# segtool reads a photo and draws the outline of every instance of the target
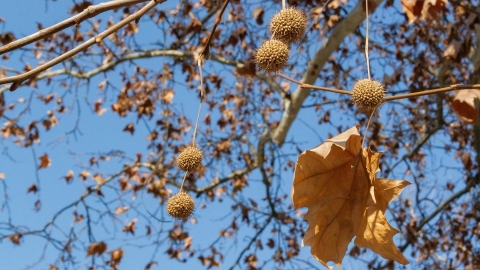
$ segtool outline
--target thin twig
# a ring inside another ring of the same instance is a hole
[[[266,220],[264,224],[250,240],[248,244],[242,251],[237,258],[237,259],[234,263],[229,269],[232,270],[239,264],[245,252],[249,250],[252,245],[257,239],[265,229],[270,223],[272,221],[273,217],[274,216],[269,216],[267,220]]]
[[[439,89],[426,90],[418,92],[398,95],[385,97],[383,101],[387,101],[401,99],[415,97],[427,95],[455,90],[480,89],[480,84],[471,84],[473,85],[465,84],[456,84],[448,87],[438,88]]]
[[[43,38],[45,38],[74,25],[79,25],[83,21],[90,18],[109,10],[121,8],[127,6],[133,5],[139,3],[148,1],[150,0],[119,0],[115,1],[112,1],[90,6],[86,8],[80,13],[54,25],[30,35],[0,47],[0,55],[14,50],[37,41]]]
[[[200,80],[200,87],[201,97],[199,106],[196,119],[195,126],[193,133],[192,140],[192,146],[195,146],[196,136],[196,132],[197,134],[199,120],[201,112],[202,104],[205,97],[205,93],[203,85],[203,81],[202,64],[202,57],[201,54],[197,60],[198,68],[199,68]]]
[[[276,75],[297,84],[302,88],[309,89],[313,89],[320,90],[337,93],[341,94],[345,94],[352,95],[352,94],[350,91],[338,89],[323,87],[306,84],[294,79],[280,73],[279,73]]]
[[[181,186],[180,187],[180,191],[178,192],[182,192],[183,190],[184,183],[188,174],[188,172],[185,172],[182,182]]]
[[[210,56],[210,47],[211,41],[215,32],[217,27],[221,21],[222,19],[223,14],[226,9],[227,6],[230,1],[231,0],[226,0],[223,5],[216,18],[215,17],[214,25],[206,43],[203,49],[200,54],[200,56],[205,57],[203,58],[208,59]]]
[[[124,62],[136,59],[141,59],[165,56],[177,57],[198,58],[198,53],[191,51],[169,50],[155,49],[153,50],[147,50],[140,52],[127,53],[114,60],[110,61],[88,71],[83,72],[67,69],[61,69],[44,72],[35,77],[37,81],[43,79],[50,78],[54,76],[66,75],[80,79],[88,79],[94,76],[112,69],[116,66]],[[273,89],[279,93],[282,97],[286,97],[286,93],[281,87],[271,76],[260,71],[256,71],[255,76],[266,83]],[[245,67],[245,63],[238,62],[218,55],[214,54],[208,59],[240,69]],[[10,86],[2,86],[0,89],[0,93],[5,92]]]
[[[403,94],[391,96],[384,97],[384,102],[388,101],[401,99],[421,96],[428,95],[456,90],[480,89],[480,84],[457,84],[446,87],[421,91],[413,93]],[[282,74],[278,72],[277,76],[281,77],[297,84],[302,88],[314,89],[337,93],[342,94],[352,95],[352,92],[347,90],[336,89],[306,84]]]
[[[64,61],[83,51],[89,47],[96,43],[101,43],[105,37],[110,35],[126,25],[131,22],[137,20],[141,17],[147,12],[153,8],[158,4],[165,2],[167,0],[151,0],[148,4],[136,12],[130,15],[116,24],[94,37],[64,54],[61,55],[31,70],[23,74],[4,78],[0,79],[0,84],[12,82],[12,84],[10,87],[10,91],[14,91],[24,81],[55,65]]]
[[[217,180],[204,187],[193,190],[193,192],[198,193],[197,197],[201,195],[201,194],[212,190],[218,186],[231,180],[237,177],[242,176],[249,173],[258,167],[256,166],[249,166],[249,167],[241,169],[236,170],[231,173],[225,177]]]
[[[369,79],[371,79],[370,67],[369,52],[368,47],[369,49],[369,15],[368,4],[368,0],[365,0],[366,4],[366,30],[365,49],[365,54],[367,65],[368,80]]]

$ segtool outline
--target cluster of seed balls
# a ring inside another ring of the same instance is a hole
[[[385,93],[385,89],[383,85],[379,82],[371,79],[361,79],[355,83],[352,92],[352,100],[355,105],[359,108],[367,112],[371,112],[382,104],[384,100]]]
[[[167,213],[172,217],[176,219],[186,220],[190,217],[193,212],[195,208],[195,203],[192,197],[186,192],[181,191],[173,196],[168,200],[166,205]],[[203,157],[202,151],[195,146],[186,146],[180,153],[177,158],[177,164],[180,169],[186,172],[191,172],[199,168],[201,164]]]
[[[307,25],[307,18],[304,13],[295,8],[284,8],[273,17],[270,23],[270,31],[273,39],[265,41],[257,51],[255,57],[256,62],[260,69],[270,72],[276,72],[282,70],[287,64],[289,57],[289,48],[290,44],[300,41],[303,37],[306,31]]]

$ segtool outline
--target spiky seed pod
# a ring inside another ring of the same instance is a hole
[[[384,86],[380,82],[370,79],[362,79],[357,81],[353,87],[352,94],[352,99],[354,104],[361,109],[368,111],[371,111],[381,105],[384,99],[385,91]]]
[[[289,56],[289,46],[283,42],[278,40],[268,40],[263,43],[261,47],[257,51],[255,57],[255,61],[262,70],[269,72],[275,72],[279,71],[285,67],[287,63]]]
[[[188,193],[184,192],[180,192],[168,199],[166,206],[167,212],[170,216],[176,219],[186,220],[193,212],[195,208],[195,203],[192,197]]]
[[[272,35],[274,39],[280,40],[288,44],[296,42],[303,38],[305,34],[307,26],[308,21],[306,15],[301,11],[295,8],[284,8],[279,13],[275,14],[270,23],[270,30]]]
[[[181,170],[188,172],[190,172],[198,168],[201,164],[203,157],[202,151],[196,147],[194,146],[188,146],[182,151],[181,151],[177,159],[177,164]]]

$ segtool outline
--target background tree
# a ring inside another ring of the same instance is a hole
[[[367,77],[365,11],[365,1],[286,1],[286,6],[295,6],[307,15],[308,31],[300,42],[291,46],[289,65],[278,75],[258,70],[254,60],[255,51],[271,36],[268,30],[269,19],[282,7],[281,1],[178,1],[117,0],[106,2],[44,2],[45,11],[35,8],[35,17],[26,15],[32,1],[24,1],[21,14],[0,10],[0,84],[0,113],[2,125],[0,252],[12,267],[64,269],[93,268],[151,269],[155,266],[234,269],[286,269],[323,268],[300,243],[307,225],[302,219],[305,210],[293,211],[289,195],[295,162],[300,153],[357,124],[362,124],[370,149],[385,152],[381,161],[382,177],[413,182],[389,207],[387,217],[401,232],[396,242],[415,269],[475,268],[479,266],[480,200],[478,164],[480,147],[474,140],[479,129],[460,121],[452,110],[453,91],[386,102],[379,108],[366,131],[368,116],[351,104],[350,96],[302,87],[309,84],[338,89],[350,89],[357,80]],[[480,26],[478,1],[402,0],[369,0],[369,48],[372,78],[385,84],[388,96],[412,93],[459,84],[477,84],[480,65]],[[203,167],[186,177],[184,188],[195,198],[197,206],[194,215],[186,221],[173,220],[165,214],[165,201],[180,189],[184,175],[176,166],[175,159],[181,149],[191,141],[200,100],[203,104],[196,141],[204,156]],[[352,246],[343,264],[361,265],[370,269],[403,268],[367,250]],[[34,36],[24,38],[24,25]],[[202,59],[202,77],[196,63]],[[53,13],[62,19],[49,21]],[[201,98],[200,77],[205,95]]]

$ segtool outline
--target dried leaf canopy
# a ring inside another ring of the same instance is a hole
[[[295,169],[292,192],[292,201],[295,209],[307,206],[308,210],[304,218],[309,224],[304,236],[303,244],[310,246],[312,255],[325,266],[327,262],[332,261],[340,268],[342,260],[352,239],[356,237],[354,244],[360,247],[367,247],[387,259],[394,260],[402,264],[409,263],[403,255],[395,246],[393,242],[393,236],[399,232],[386,221],[385,213],[388,203],[398,196],[403,189],[410,182],[404,181],[394,181],[374,177],[379,170],[378,163],[381,154],[372,152],[361,147],[361,137],[358,131],[359,126],[355,126],[345,132],[326,141],[314,149],[303,152],[298,159]]]

